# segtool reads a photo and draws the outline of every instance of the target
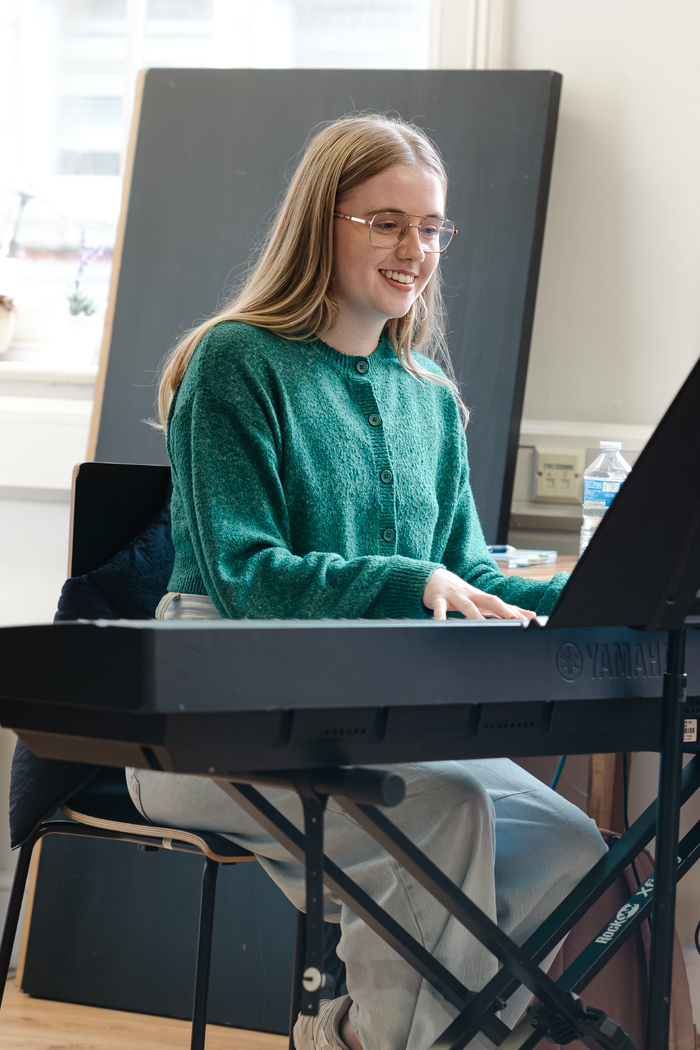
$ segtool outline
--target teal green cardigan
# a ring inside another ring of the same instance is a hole
[[[319,340],[302,343],[286,340],[264,329],[228,321],[214,326],[198,344],[172,405],[167,428],[167,445],[173,471],[172,528],[176,557],[169,590],[208,595],[224,618],[424,618],[431,615],[421,602],[426,580],[441,565],[483,590],[543,614],[550,612],[567,577],[559,573],[549,584],[515,577],[506,578],[488,553],[471,492],[466,441],[455,398],[447,387],[412,377],[402,367],[386,337],[369,358],[344,355]],[[437,365],[417,353],[421,366],[441,375]]]

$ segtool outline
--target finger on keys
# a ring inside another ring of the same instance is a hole
[[[452,596],[451,600],[451,604],[454,609],[460,612],[468,619],[483,619],[485,618],[481,611],[475,603],[470,598],[459,592],[455,592]]]
[[[506,606],[507,611],[508,609],[507,617],[513,619],[532,619],[536,614],[532,611],[523,609],[516,606]]]
[[[484,595],[483,599],[479,600],[479,605],[490,615],[498,618],[509,619],[522,619],[524,615],[525,611],[505,603],[495,595]]]
[[[488,593],[476,591],[470,594],[470,599],[486,616],[500,618],[508,618],[510,615],[510,607],[506,605],[503,601],[496,596]]]

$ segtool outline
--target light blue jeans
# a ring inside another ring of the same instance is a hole
[[[380,768],[399,770],[407,784],[406,799],[388,815],[463,891],[518,943],[523,943],[607,849],[593,822],[579,810],[508,759],[408,763]],[[343,904],[326,895],[326,920],[340,922],[342,934],[337,953],[346,962],[348,990],[353,1000],[350,1021],[365,1050],[426,1050],[458,1012]],[[470,989],[479,990],[499,968],[495,959],[330,798],[325,819],[325,853]],[[133,801],[146,817],[160,824],[210,830],[224,834],[251,851],[294,905],[304,910],[304,869],[217,786],[206,778],[133,769],[126,774]],[[161,619],[219,618],[214,607],[206,596],[166,595],[156,614]],[[295,793],[266,787],[263,792],[297,827],[304,827],[300,802]],[[524,987],[512,996],[501,1018],[512,1027],[532,997]]]

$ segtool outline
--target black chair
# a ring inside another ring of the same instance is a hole
[[[215,896],[219,865],[255,861],[255,856],[218,834],[154,826],[140,814],[130,798],[123,769],[60,762],[37,757],[19,740],[13,762],[11,798],[11,827],[13,844],[21,846],[0,947],[0,1004],[4,990],[34,846],[47,835],[62,835],[123,841],[147,850],[165,849],[198,854],[204,858],[195,975],[191,1043],[192,1050],[204,1049]],[[69,576],[61,595],[56,619],[152,618],[159,599],[165,593],[173,561],[168,502],[170,487],[169,467],[86,463],[76,468],[73,479]],[[290,1013],[290,1050],[293,1050],[292,1028],[299,1010],[305,943],[305,917],[298,913]],[[59,806],[68,819],[51,819]]]

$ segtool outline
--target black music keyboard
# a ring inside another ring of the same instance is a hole
[[[370,764],[469,757],[652,750],[658,748],[667,634],[618,628],[546,629],[503,621],[333,621],[84,622],[0,628],[0,724],[13,729],[38,755],[100,764],[129,765],[203,774],[344,764]],[[700,633],[688,631],[688,718],[700,718]]]

